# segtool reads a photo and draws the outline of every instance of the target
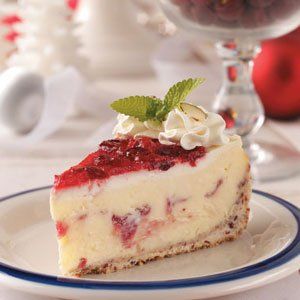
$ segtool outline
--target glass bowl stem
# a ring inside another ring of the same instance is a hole
[[[227,117],[231,118],[233,122],[231,124],[227,123],[227,129],[230,133],[240,135],[244,141],[244,146],[246,150],[250,150],[251,143],[249,137],[257,132],[263,124],[265,118],[264,115],[264,110],[259,97],[256,92],[252,79],[252,69],[254,56],[260,51],[260,47],[255,44],[249,44],[242,43],[221,41],[216,43],[217,54],[221,57],[223,66],[223,82],[220,90],[213,105],[214,110],[224,116],[225,113],[229,114]]]

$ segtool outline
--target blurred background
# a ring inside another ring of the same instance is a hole
[[[280,178],[296,178],[299,170],[300,130],[300,54],[299,1],[295,0],[224,0],[186,0],[162,1],[140,0],[19,0],[0,0],[0,7],[0,178],[1,185],[0,196],[20,190],[52,183],[53,175],[78,161],[89,151],[95,149],[101,140],[111,137],[111,131],[115,122],[115,114],[108,106],[114,99],[135,94],[161,96],[173,83],[188,77],[205,76],[206,82],[190,96],[189,101],[217,111],[225,118],[228,130],[241,134],[253,160],[253,170],[257,182],[268,182]],[[260,141],[272,140],[267,152],[260,152],[259,144],[250,143],[248,138],[253,135]],[[233,96],[230,91],[239,88],[237,104],[233,102]],[[251,77],[260,100],[252,89]],[[276,166],[278,161],[284,161],[284,165]]]

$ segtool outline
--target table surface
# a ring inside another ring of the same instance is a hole
[[[29,151],[7,151],[0,146],[0,180],[1,184],[0,197],[23,190],[46,185],[52,184],[53,180],[53,174],[58,174],[71,165],[77,163],[83,156],[94,148],[92,144],[87,142],[87,137],[97,130],[101,123],[100,119],[80,113],[68,118],[63,127],[58,131],[41,142]],[[285,279],[262,288],[233,296],[222,297],[217,299],[284,299],[293,300],[299,299],[300,290],[299,279],[299,274],[295,274]],[[300,175],[285,180],[266,183],[254,183],[255,188],[271,193],[283,198],[300,207]],[[157,89],[159,95],[161,89],[157,88],[158,84],[154,79],[149,80],[133,79],[130,81],[126,81],[120,84],[120,81],[111,83],[111,88],[115,88],[116,83],[120,90],[127,94],[131,92],[135,86],[143,87],[147,91],[152,90],[152,94],[156,94],[152,89]],[[0,300],[21,299],[35,300],[38,299],[44,300],[47,298],[36,297],[1,288],[0,291]],[[16,139],[17,137],[2,135],[0,130],[0,145],[4,144],[6,139]]]

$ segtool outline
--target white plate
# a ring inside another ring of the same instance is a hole
[[[237,292],[260,286],[277,280],[290,274],[299,268],[300,260],[300,213],[299,209],[285,201],[274,196],[258,191],[254,191],[251,201],[251,217],[247,231],[236,241],[223,244],[215,248],[203,250],[154,262],[127,270],[108,275],[100,275],[77,279],[60,276],[57,264],[57,251],[54,226],[50,219],[48,202],[49,194],[49,187],[43,187],[37,189],[26,191],[0,199],[0,283],[9,287],[41,295],[53,296],[68,299],[132,299],[186,299],[199,299],[228,294]]]

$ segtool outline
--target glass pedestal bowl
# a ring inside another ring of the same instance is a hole
[[[253,142],[252,136],[260,129],[264,122],[264,109],[254,87],[252,80],[252,71],[253,59],[260,50],[259,41],[265,39],[273,38],[287,33],[300,26],[300,0],[160,0],[161,6],[168,18],[178,26],[199,37],[213,40],[216,46],[216,50],[223,62],[223,84],[213,104],[213,109],[228,120],[228,131],[242,136],[244,146],[252,162],[252,170],[254,178],[260,181],[265,181],[290,177],[300,171],[300,154],[283,140],[274,145],[264,141],[263,143]]]

